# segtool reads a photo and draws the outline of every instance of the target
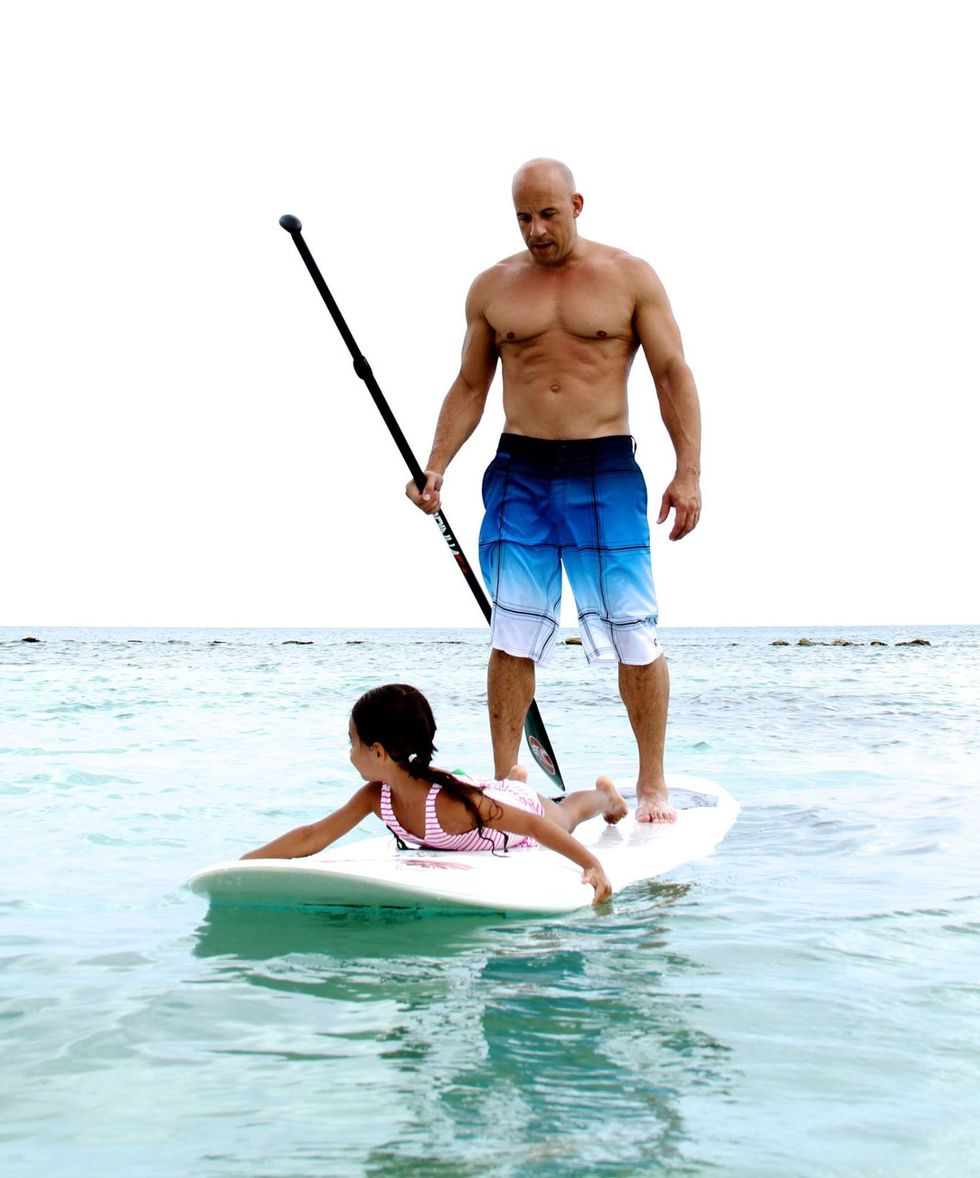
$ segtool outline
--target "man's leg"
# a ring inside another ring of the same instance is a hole
[[[494,648],[491,652],[488,668],[488,705],[494,760],[494,777],[502,781],[517,762],[525,718],[535,691],[535,668],[532,659],[516,657]]]
[[[639,666],[619,664],[619,685],[638,747],[639,760],[637,820],[641,822],[672,822],[676,820],[676,811],[669,805],[663,765],[669,694],[669,676],[665,657],[661,655],[651,663]]]

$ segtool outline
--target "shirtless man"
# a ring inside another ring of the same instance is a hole
[[[676,454],[676,471],[661,500],[658,524],[674,511],[670,540],[681,539],[697,525],[700,511],[700,412],[696,388],[664,288],[649,265],[623,251],[579,237],[576,224],[584,203],[567,165],[540,158],[523,165],[513,179],[513,199],[526,250],[501,261],[475,278],[466,301],[467,326],[460,370],[443,402],[426,468],[424,492],[409,482],[407,496],[427,514],[437,511],[446,468],[481,420],[499,357],[503,366],[504,433],[483,484],[486,513],[480,537],[480,563],[493,603],[488,699],[496,775],[502,779],[516,762],[525,716],[535,691],[535,665],[552,651],[558,625],[563,561],[576,599],[585,653],[590,661],[618,661],[619,687],[638,746],[637,819],[648,822],[674,822],[662,767],[670,681],[656,632],[657,608],[650,562],[646,488],[634,458],[628,418],[627,376],[641,346],[654,379],[662,417]]]

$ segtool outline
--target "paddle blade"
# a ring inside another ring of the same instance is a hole
[[[537,764],[563,792],[565,787],[552,746],[538,709],[536,701],[532,701],[525,720],[524,730],[528,746]]]

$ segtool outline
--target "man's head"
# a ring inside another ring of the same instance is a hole
[[[554,159],[538,158],[523,164],[514,176],[512,188],[515,209],[522,234],[533,259],[542,265],[556,265],[564,261],[573,250],[578,240],[576,220],[583,206],[583,197],[576,192],[573,175],[566,165]]]

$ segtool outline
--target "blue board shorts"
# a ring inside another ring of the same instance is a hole
[[[645,478],[635,460],[633,438],[623,435],[571,441],[532,438],[504,433],[483,481],[484,516],[479,543],[481,570],[492,601],[491,641],[494,648],[542,663],[553,649],[559,624],[563,565],[575,598],[583,646],[588,661],[648,665],[662,654],[657,634],[658,611],[652,573]]]

